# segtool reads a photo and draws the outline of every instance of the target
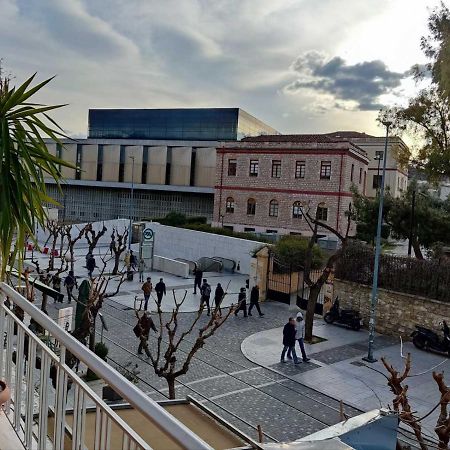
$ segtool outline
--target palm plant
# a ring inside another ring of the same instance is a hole
[[[29,102],[30,98],[50,82],[52,78],[31,87],[35,74],[18,87],[12,87],[9,79],[2,76],[0,71],[0,261],[0,280],[4,280],[7,264],[12,265],[17,258],[21,264],[27,234],[33,238],[36,224],[45,225],[46,214],[43,203],[57,203],[46,194],[45,178],[53,178],[59,184],[61,178],[60,169],[61,165],[67,166],[71,165],[50,154],[42,137],[48,137],[59,143],[59,138],[64,136],[61,129],[54,120],[49,117],[47,112],[65,105],[48,106]],[[12,251],[14,239],[16,243]]]

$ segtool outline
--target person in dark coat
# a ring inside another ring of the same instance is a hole
[[[52,276],[52,288],[59,293],[54,300],[54,302],[58,302],[62,303],[63,301],[64,296],[65,295],[61,294],[61,278],[56,274]]]
[[[218,312],[220,317],[222,316],[221,307],[220,307],[225,294],[225,293],[220,283],[218,283],[216,288],[215,291],[214,299],[215,307],[215,311]]]
[[[157,299],[158,307],[160,307],[162,301],[163,295],[166,295],[166,286],[163,280],[163,278],[160,278],[160,280],[155,286],[155,291],[157,295]]]
[[[133,250],[130,250],[130,265],[132,270],[136,270],[136,268],[138,263],[136,255],[133,252]]]
[[[138,349],[138,354],[142,354],[142,350],[145,350],[147,356],[150,356],[150,352],[149,352],[147,343],[149,337],[150,329],[156,333],[157,331],[153,321],[150,316],[150,313],[146,311],[139,320],[134,330],[136,335],[139,337],[140,341]]]
[[[69,302],[70,304],[73,297],[73,288],[76,286],[78,288],[76,279],[73,271],[69,271],[69,272],[64,281],[64,286],[66,287],[68,299],[68,304]]]
[[[196,268],[194,272],[195,277],[194,280],[194,290],[193,294],[197,295],[196,294],[197,286],[201,292],[201,285],[202,281],[203,273],[204,272],[197,268]]]
[[[235,316],[237,316],[239,311],[243,310],[244,314],[244,317],[247,317],[247,313],[246,296],[246,289],[242,286],[238,295],[238,306],[234,313]]]
[[[250,305],[248,311],[248,316],[252,316],[251,312],[254,306],[255,307],[256,307],[260,317],[263,317],[264,315],[261,310],[259,304],[259,289],[258,285],[256,285],[251,289],[250,298]]]
[[[211,315],[210,314],[210,305],[211,287],[205,278],[204,280],[203,278],[203,284],[201,285],[200,292],[201,296],[200,307],[202,307],[206,302],[207,310],[207,316]]]
[[[299,364],[300,362],[297,357],[295,350],[296,336],[296,320],[290,316],[288,323],[284,326],[283,331],[283,348],[281,356],[281,363],[285,363],[285,356],[287,351],[289,351],[289,354],[292,355],[295,364]]]
[[[89,277],[92,278],[93,270],[95,269],[96,265],[95,257],[91,254],[90,254],[86,261],[86,269],[87,267]]]

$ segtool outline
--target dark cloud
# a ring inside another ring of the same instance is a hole
[[[339,101],[354,101],[357,105],[357,109],[367,111],[380,109],[382,106],[378,100],[381,95],[388,93],[400,86],[402,80],[407,74],[390,71],[383,61],[377,60],[364,62],[351,65],[346,64],[345,60],[338,56],[328,60],[320,53],[312,51],[299,56],[291,66],[299,75],[298,79],[286,86],[286,91],[295,93],[301,90],[308,89],[333,96],[337,101],[334,105],[339,105]]]

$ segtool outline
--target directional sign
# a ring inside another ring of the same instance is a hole
[[[148,241],[153,239],[154,235],[153,230],[149,228],[145,228],[143,232],[143,238]]]

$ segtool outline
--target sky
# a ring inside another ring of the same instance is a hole
[[[420,47],[420,37],[426,34],[428,13],[440,2],[427,0],[96,0],[0,0],[0,56],[4,69],[13,75],[17,84],[36,72],[39,81],[57,75],[39,96],[38,101],[48,104],[69,104],[52,115],[70,136],[85,137],[87,132],[87,113],[90,108],[239,107],[284,133],[316,133],[340,130],[353,130],[378,135],[384,134],[375,121],[379,109],[385,105],[404,104],[416,88],[408,73],[412,65],[425,62]]]

